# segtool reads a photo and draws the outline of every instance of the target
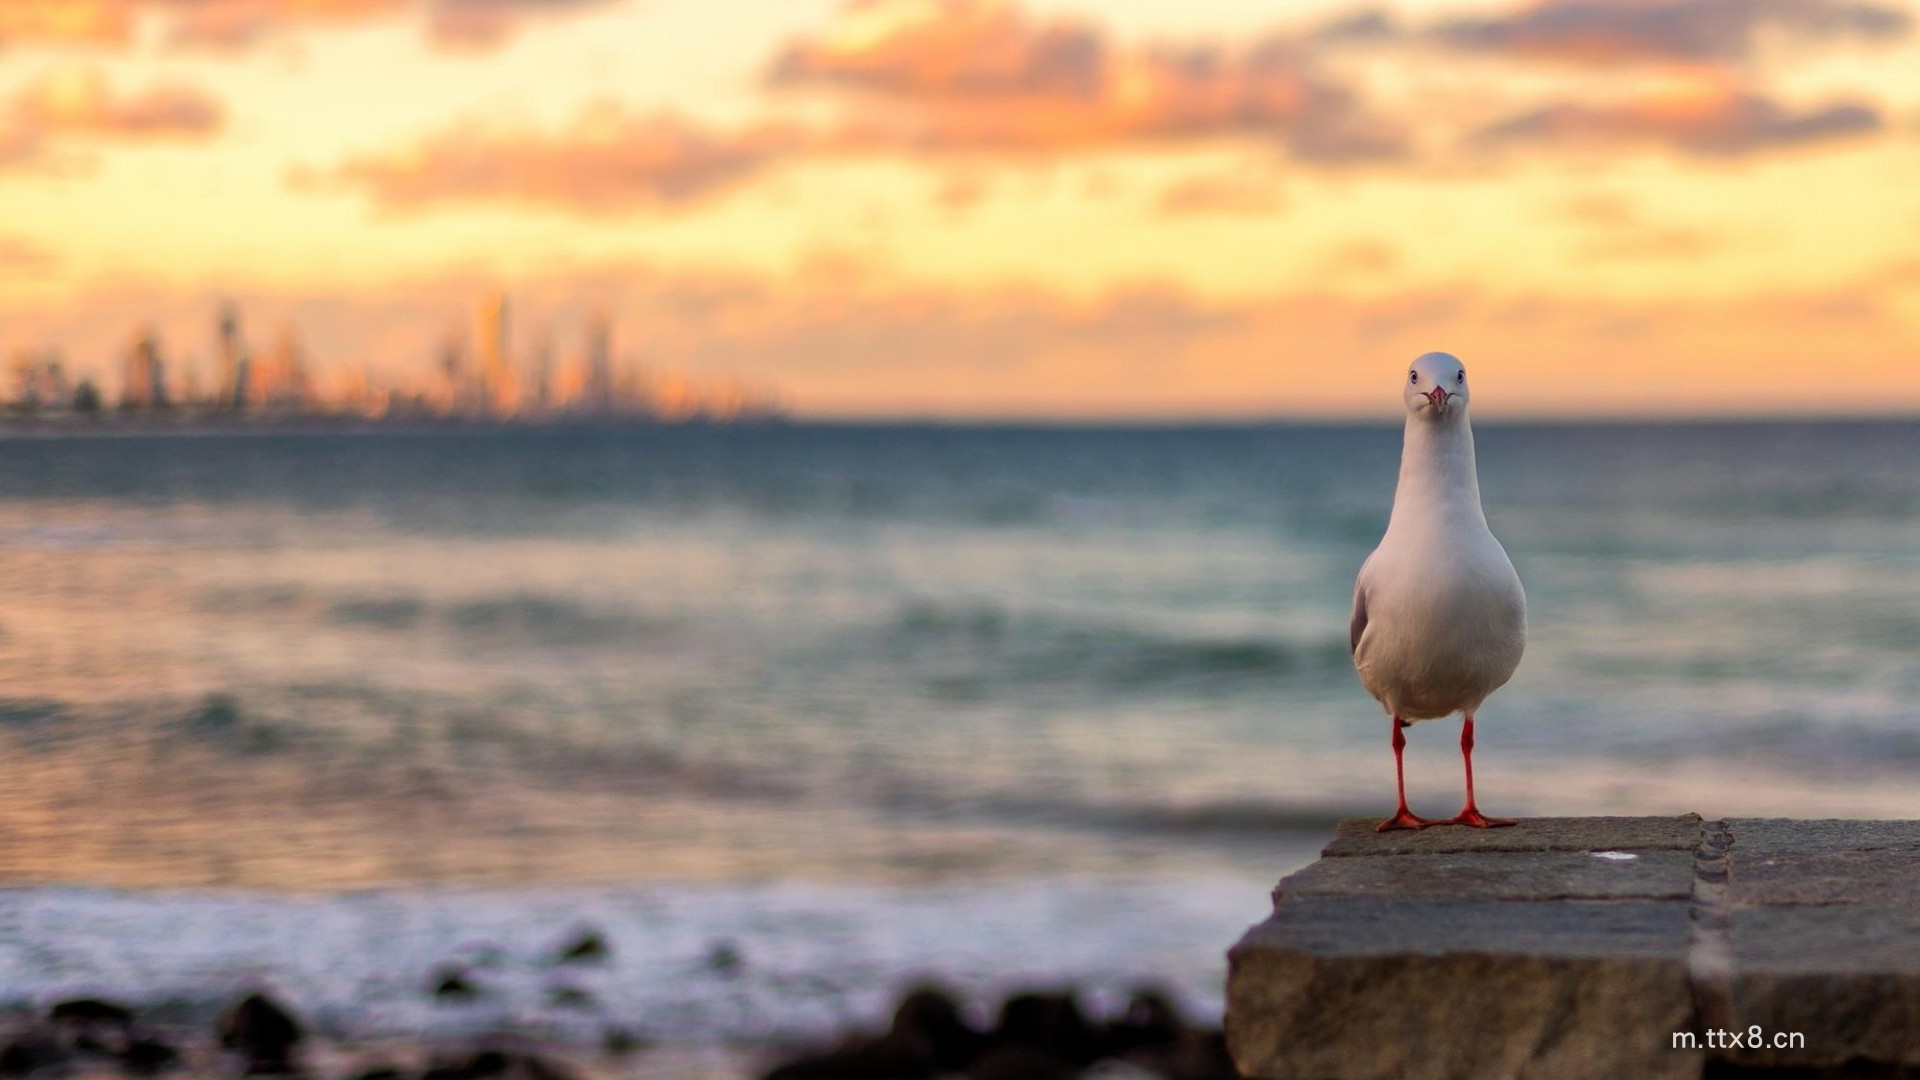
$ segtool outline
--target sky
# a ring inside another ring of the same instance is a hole
[[[1508,416],[1887,413],[1920,411],[1920,2],[1884,0],[1408,0],[1395,4],[1126,0],[8,0],[0,4],[0,353],[52,345],[112,387],[128,340],[150,323],[179,362],[211,355],[218,302],[234,299],[257,346],[292,325],[324,377],[424,378],[438,346],[495,289],[511,297],[514,341],[578,351],[590,312],[611,311],[621,354],[639,363],[777,387],[796,415],[813,417],[1220,418],[1391,416],[1405,362],[1430,348],[1456,352],[1475,377],[1475,413]]]

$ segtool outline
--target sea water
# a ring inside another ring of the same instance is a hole
[[[1345,640],[1352,578],[1386,523],[1400,447],[1395,427],[1056,428],[798,426],[85,436],[0,439],[0,995],[19,1000],[83,991],[197,1008],[254,983],[272,984],[337,1035],[388,1036],[511,1025],[584,1038],[616,1025],[657,1041],[692,1043],[795,1037],[882,1016],[889,993],[928,975],[980,996],[1037,983],[1115,995],[1142,981],[1170,987],[1198,1011],[1218,1008],[1224,948],[1264,911],[1273,881],[1311,858],[1336,818],[1391,809],[1389,723],[1352,677]],[[1518,675],[1480,714],[1476,786],[1489,814],[1919,815],[1920,692],[1920,424],[1784,423],[1500,426],[1478,431],[1487,514],[1528,587],[1531,641]],[[1461,794],[1456,723],[1442,720],[1410,732],[1408,785],[1417,812],[1451,814]],[[553,950],[591,926],[614,950],[599,968],[555,968]],[[438,1005],[425,990],[455,967],[486,991],[469,1005]]]

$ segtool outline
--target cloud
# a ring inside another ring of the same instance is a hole
[[[225,107],[200,90],[183,84],[157,84],[143,91],[124,94],[114,89],[97,70],[75,68],[26,84],[0,106],[0,168],[44,163],[64,142],[76,138],[127,142],[204,141],[217,135],[225,126]]]
[[[1165,217],[1190,217],[1215,215],[1270,216],[1282,210],[1285,204],[1274,176],[1267,169],[1197,173],[1176,179],[1160,191],[1156,204],[1157,211]]]
[[[71,133],[145,139],[202,139],[218,133],[224,125],[225,113],[220,103],[195,88],[178,84],[158,84],[142,92],[123,95],[113,89],[100,72],[88,69],[68,71],[25,86],[10,102],[14,121],[47,134]]]
[[[568,126],[556,131],[461,126],[430,136],[411,148],[354,158],[329,172],[302,171],[293,176],[296,186],[310,189],[345,188],[362,190],[386,208],[407,209],[448,202],[509,204],[544,207],[588,214],[609,214],[646,206],[687,203],[742,182],[775,162],[791,146],[791,137],[772,127],[723,134],[671,114],[634,114],[608,102],[588,108]]]
[[[163,39],[176,46],[240,52],[274,36],[302,28],[349,25],[379,19],[424,16],[431,39],[438,45],[462,49],[492,48],[504,42],[531,20],[611,5],[621,0],[3,0],[0,4],[0,44],[25,43],[131,45],[140,21],[150,17],[161,23]]]
[[[59,261],[54,253],[41,243],[26,237],[4,234],[0,234],[0,278],[39,274],[55,266]]]
[[[5,0],[0,6],[0,46],[28,42],[42,42],[62,44],[120,45],[131,42],[133,30],[132,5],[125,0]]]
[[[531,18],[575,12],[606,5],[612,0],[434,0],[430,12],[430,29],[435,42],[445,46],[464,49],[484,49],[498,46],[518,31],[524,21]]]
[[[1255,138],[1279,144],[1300,161],[1339,163],[1396,158],[1406,151],[1406,136],[1398,126],[1365,111],[1356,92],[1317,69],[1307,42],[1273,34],[1242,45],[1122,45],[1096,24],[1070,19],[1039,19],[1001,0],[856,0],[827,34],[791,43],[774,58],[767,71],[768,85],[785,90],[815,89],[854,98],[862,121],[841,132],[843,146],[930,152],[949,151],[1043,152],[1220,137]]]
[[[1470,138],[1470,143],[1482,148],[1527,146],[1603,150],[1654,146],[1690,156],[1729,158],[1868,135],[1881,131],[1886,123],[1877,107],[1849,101],[1799,109],[1789,108],[1764,95],[1716,81],[1685,85],[1609,103],[1594,104],[1563,102],[1527,110],[1482,129]]]
[[[1911,32],[1913,16],[1898,7],[1854,0],[1549,0],[1508,14],[1441,22],[1430,30],[1434,38],[1458,48],[1543,60],[1599,66],[1628,61],[1722,63],[1749,59],[1768,33],[1792,37],[1796,42],[1853,40],[1871,42],[1898,40]]]

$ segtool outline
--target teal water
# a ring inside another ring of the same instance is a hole
[[[1106,889],[1101,917],[1050,922],[1077,941],[1047,970],[1070,979],[1156,918],[1169,942],[1229,941],[1280,872],[1310,856],[1331,818],[1391,807],[1387,722],[1351,675],[1344,642],[1352,577],[1384,526],[1399,452],[1397,428],[1072,429],[790,427],[0,439],[0,755],[0,876],[21,886],[110,886],[146,898],[184,890],[306,903],[347,890],[599,890],[745,898],[782,884],[852,897],[867,926],[960,890]],[[1528,587],[1532,640],[1518,676],[1481,714],[1475,778],[1489,813],[1918,814],[1920,623],[1920,425],[1899,422],[1483,427],[1478,435],[1486,509]],[[0,973],[27,987],[132,978],[109,958],[79,962],[86,932],[12,929],[0,919]],[[1460,796],[1453,724],[1414,729],[1408,771],[1416,810],[1449,813]],[[868,984],[906,977],[920,954],[881,935],[857,951]],[[806,941],[819,911],[755,923],[743,900],[725,907],[773,938]],[[1210,951],[1174,975],[1204,998],[1219,963]],[[1185,881],[1207,898],[1169,907],[1165,890]],[[1001,956],[982,940],[980,979]]]

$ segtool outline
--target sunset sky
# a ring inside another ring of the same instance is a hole
[[[1368,416],[1397,408],[1399,365],[1427,348],[1458,352],[1476,377],[1476,413],[1497,416],[1920,410],[1920,6],[1884,0],[1557,0],[1553,2],[1256,3],[1214,0],[7,0],[0,4],[0,351],[59,344],[72,367],[117,384],[119,351],[141,323],[159,326],[170,356],[210,357],[217,299],[236,298],[259,345],[291,322],[326,376],[366,367],[393,380],[421,377],[438,342],[496,287],[512,297],[516,346],[545,334],[571,354],[594,307],[615,313],[621,350],[648,364],[780,386],[800,416]]]

